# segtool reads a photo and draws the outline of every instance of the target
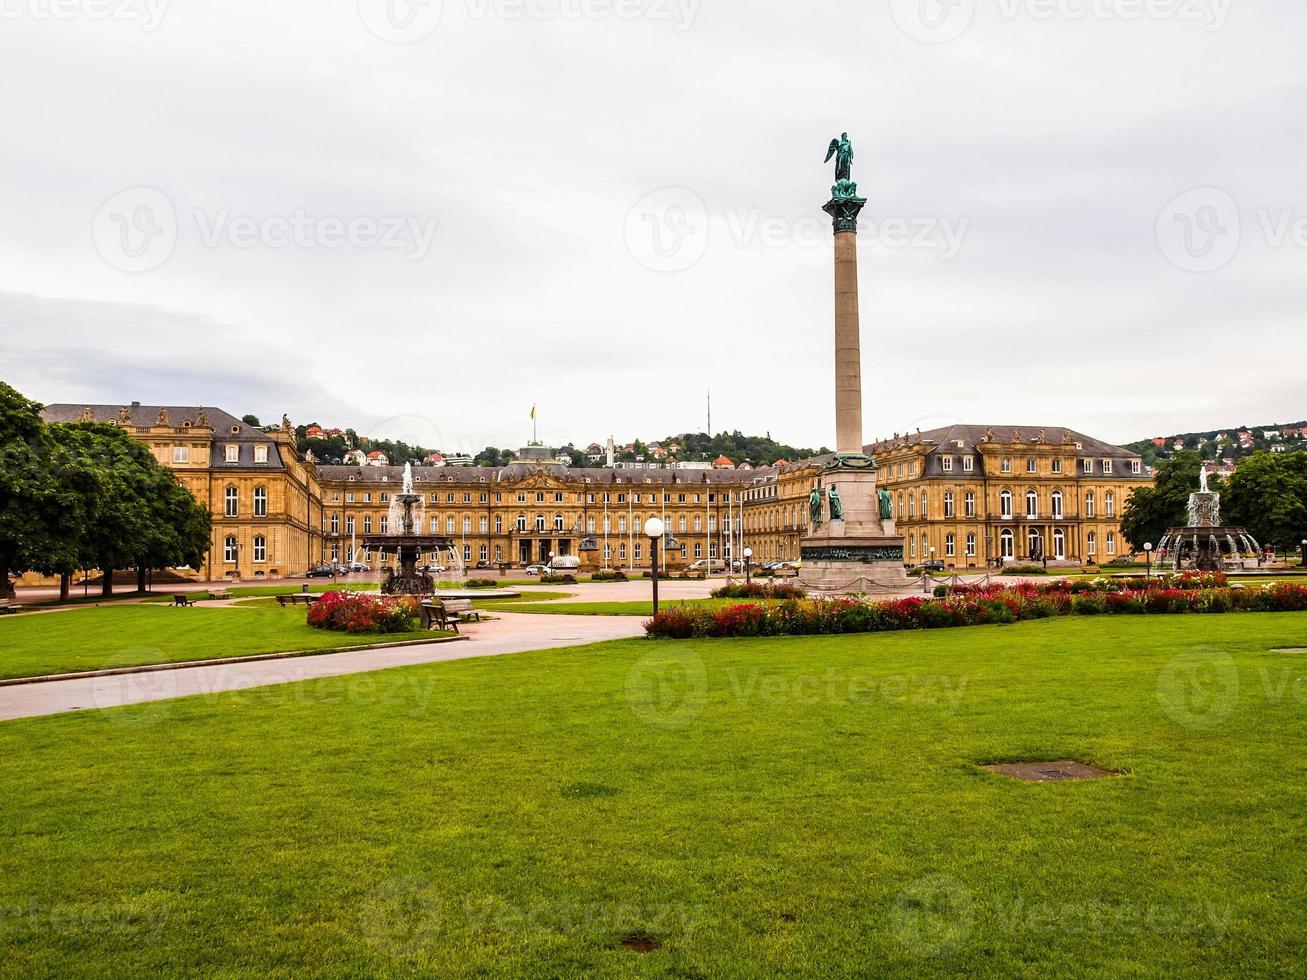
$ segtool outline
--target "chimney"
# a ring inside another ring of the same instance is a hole
[[[134,401],[130,404],[132,408],[140,408],[142,403],[138,401]]]

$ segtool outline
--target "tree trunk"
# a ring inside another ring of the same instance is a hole
[[[60,577],[60,590],[59,601],[62,603],[68,601],[71,581],[71,574],[67,573],[63,573]]]
[[[15,593],[11,587],[9,576],[9,567],[6,560],[0,558],[0,599],[5,599],[14,597]]]
[[[146,568],[142,565],[138,565],[137,570],[137,587],[136,591],[143,594],[146,590]]]
[[[113,569],[102,570],[102,586],[101,595],[105,598],[110,598],[113,594]]]

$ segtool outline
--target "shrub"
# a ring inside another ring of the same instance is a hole
[[[472,579],[467,582],[465,587],[472,590],[483,589],[490,589],[498,587],[498,581],[491,579]]]
[[[330,592],[308,608],[307,622],[310,627],[358,634],[373,633],[381,634],[413,631],[418,610],[418,602],[414,597],[366,595]]]
[[[539,580],[541,584],[552,585],[573,585],[577,584],[577,580],[574,575],[548,575],[542,576]]]
[[[1047,570],[1041,566],[1031,565],[1014,565],[1005,567],[1001,574],[1008,576],[1018,576],[1045,575],[1049,574]]]
[[[733,583],[721,587],[711,592],[712,598],[727,599],[761,599],[784,600],[804,598],[807,594],[805,590],[796,585],[788,583],[766,583],[757,582],[749,584]]]
[[[630,580],[624,571],[617,570],[595,572],[591,577],[591,582],[625,582]]]

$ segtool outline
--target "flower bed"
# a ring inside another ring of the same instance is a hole
[[[1007,587],[996,585],[932,600],[921,597],[884,601],[856,599],[806,599],[767,604],[742,604],[717,609],[688,605],[667,610],[645,624],[647,636],[658,638],[781,636],[842,634],[984,625],[1065,616],[1307,611],[1307,586],[1292,584],[1269,585],[1259,589],[1176,587],[1170,584],[1149,589],[1120,589],[1089,591],[1058,587],[1060,583]]]
[[[712,598],[745,599],[764,599],[777,600],[800,599],[806,597],[807,591],[796,585],[788,583],[757,583],[745,584],[733,583],[719,588],[711,592]]]
[[[378,634],[409,632],[415,629],[415,621],[419,610],[417,600],[411,597],[366,595],[330,592],[308,608],[307,624],[315,628],[359,634],[373,633]]]

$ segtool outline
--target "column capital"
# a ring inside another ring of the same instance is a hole
[[[858,216],[868,200],[857,196],[856,185],[846,181],[847,186],[838,183],[833,190],[833,198],[823,206],[823,210],[832,217],[834,230],[837,233],[848,231],[856,232]]]

